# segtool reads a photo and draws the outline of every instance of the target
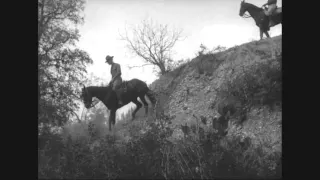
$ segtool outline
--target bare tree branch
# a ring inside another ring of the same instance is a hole
[[[160,70],[160,74],[165,74],[168,70],[168,66],[171,59],[172,48],[173,48],[177,41],[179,41],[183,39],[181,35],[183,30],[178,31],[176,30],[169,30],[168,25],[155,25],[152,20],[148,21],[144,19],[139,26],[135,27],[131,27],[132,36],[129,36],[127,28],[125,28],[125,33],[123,34],[119,33],[121,38],[119,40],[123,40],[127,43],[126,47],[134,54],[137,55],[143,59],[148,65],[152,65],[156,66]],[[133,66],[136,67],[141,67],[147,64],[139,66]]]
[[[78,123],[81,123],[81,119],[79,117],[77,113],[72,110],[70,112],[74,115],[75,115],[78,121]]]
[[[126,66],[130,69],[140,67],[138,68],[146,66],[152,65],[154,64],[142,64],[144,65],[132,66],[128,66],[130,65]]]

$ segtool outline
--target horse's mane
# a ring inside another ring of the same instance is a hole
[[[105,90],[110,89],[110,86],[91,86],[87,87],[87,90],[94,93],[98,93],[103,91],[107,91]]]
[[[101,92],[108,92],[106,91],[111,90],[111,86],[107,85],[105,86],[89,86],[87,87],[88,91],[89,91],[95,94],[101,94]],[[131,81],[138,81],[136,80],[140,81],[139,80],[134,78],[135,79],[128,80],[130,81],[126,80],[122,80],[121,87],[126,87],[129,83]]]

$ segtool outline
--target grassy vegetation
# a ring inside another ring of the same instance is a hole
[[[281,172],[277,163],[280,155],[275,155],[267,156],[262,152],[260,148],[252,144],[249,137],[242,141],[240,138],[228,139],[219,136],[213,131],[206,133],[200,128],[190,127],[177,127],[182,129],[184,133],[184,138],[176,139],[172,138],[173,130],[170,126],[172,117],[163,115],[160,119],[147,123],[146,118],[141,118],[134,122],[130,123],[122,123],[121,128],[125,130],[131,138],[129,141],[124,141],[120,134],[107,134],[94,139],[87,136],[79,136],[75,138],[68,137],[64,142],[60,135],[48,135],[45,137],[51,137],[43,141],[45,145],[38,150],[39,157],[39,178],[106,178],[119,179],[148,178],[152,179],[157,178],[168,179],[173,178],[182,179],[197,178],[201,179],[214,178],[226,178],[273,177],[279,177]]]

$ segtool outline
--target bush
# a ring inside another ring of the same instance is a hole
[[[282,89],[282,77],[281,70],[279,62],[274,59],[264,62],[259,63],[246,68],[243,68],[243,72],[235,78],[229,80],[224,83],[217,93],[219,98],[218,102],[215,104],[224,104],[225,99],[229,99],[233,97],[237,99],[237,101],[230,101],[236,103],[240,102],[241,106],[239,114],[245,115],[252,107],[268,106],[272,111],[276,103],[281,103],[282,99],[281,93]],[[235,103],[234,106],[238,106]]]
[[[210,76],[212,76],[213,72],[217,69],[222,61],[217,58],[217,54],[221,52],[226,50],[226,47],[218,46],[212,49],[213,50],[208,50],[208,48],[202,44],[201,43],[200,48],[201,50],[198,51],[196,55],[197,56],[197,60],[191,63],[196,68],[198,73],[200,74],[204,74]]]
[[[195,67],[196,71],[197,69],[198,74],[203,74],[207,76],[212,76],[214,71],[216,70],[223,61],[218,59],[216,54],[203,54],[205,55],[198,56],[196,60],[195,61],[191,63],[191,66]]]
[[[174,178],[185,179],[225,178],[238,177],[273,177],[275,170],[264,169],[268,164],[272,164],[276,161],[277,157],[269,157],[262,160],[258,160],[265,156],[257,151],[253,152],[254,148],[251,144],[250,139],[243,141],[239,139],[226,140],[212,131],[204,133],[203,129],[194,127],[184,127],[184,132],[187,136],[179,140],[172,140],[173,128],[171,122],[173,118],[163,114],[160,118],[149,124],[146,132],[132,139],[127,143],[116,141],[115,136],[111,135],[107,135],[99,138],[99,146],[92,148],[91,147],[94,142],[88,138],[84,138],[72,139],[70,136],[65,143],[56,135],[47,135],[52,137],[47,140],[46,146],[39,150],[39,178],[109,178],[114,179],[153,178],[170,179]],[[223,145],[223,142],[228,145]]]

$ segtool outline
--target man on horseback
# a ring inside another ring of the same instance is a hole
[[[269,26],[270,28],[273,24],[273,22],[271,18],[277,7],[276,2],[277,4],[277,0],[268,0],[267,3],[263,4],[262,7],[266,6],[267,4],[268,6],[268,8],[265,12],[266,16],[267,15],[269,19]]]
[[[112,86],[112,90],[116,92],[117,97],[119,105],[122,106],[123,104],[120,94],[120,92],[119,88],[122,82],[121,73],[121,68],[119,64],[113,62],[113,56],[106,55],[106,61],[110,66],[111,64],[111,72],[112,78],[109,84],[110,85]]]

